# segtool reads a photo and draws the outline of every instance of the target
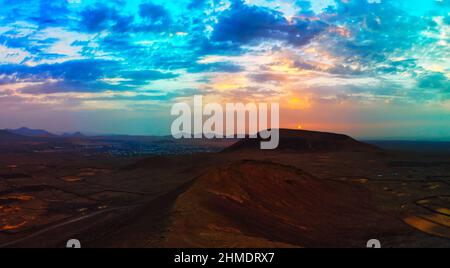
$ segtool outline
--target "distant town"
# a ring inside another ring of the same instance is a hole
[[[81,154],[87,157],[92,156],[129,157],[151,155],[176,155],[194,153],[198,153],[217,152],[234,143],[236,140],[215,139],[217,140],[177,140],[169,136],[139,136],[117,135],[93,136],[87,136],[80,132],[72,133],[65,133],[61,135],[56,135],[45,130],[31,129],[23,127],[19,129],[6,129],[0,131],[0,146],[4,145],[2,150],[23,152],[46,153],[74,153]]]

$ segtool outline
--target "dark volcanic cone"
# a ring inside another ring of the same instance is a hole
[[[310,131],[300,130],[296,130],[280,129],[280,142],[277,150],[297,152],[315,152],[338,151],[361,151],[365,152],[370,151],[375,151],[379,150],[377,147],[364,143],[358,141],[346,135],[330,133]],[[260,145],[263,140],[260,137],[256,139],[247,138],[240,141],[226,149],[222,152],[233,152],[245,150],[260,150]]]

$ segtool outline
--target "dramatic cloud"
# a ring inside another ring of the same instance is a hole
[[[326,24],[320,21],[315,21],[308,18],[296,18],[289,22],[282,13],[267,8],[247,5],[240,0],[236,0],[227,11],[223,12],[218,18],[219,22],[215,25],[212,37],[212,41],[223,42],[229,42],[241,44],[247,44],[260,41],[271,40],[283,40],[294,45],[300,45],[305,44],[315,36],[326,28]]]
[[[187,97],[191,94],[203,94],[211,99],[222,101],[242,99],[279,101],[289,115],[300,110],[318,122],[309,122],[313,127],[326,125],[322,121],[326,111],[348,111],[350,119],[360,110],[359,118],[369,118],[368,107],[382,106],[386,116],[402,114],[407,117],[408,113],[397,111],[405,105],[412,105],[419,111],[430,109],[434,115],[443,116],[449,113],[450,79],[450,0],[181,0],[173,1],[151,0],[88,0],[84,1],[66,0],[0,0],[0,95],[3,102],[13,103],[17,100],[17,110],[35,108],[53,110],[90,111],[109,109],[143,110],[145,104],[167,106],[176,99]],[[286,120],[287,128],[295,120],[293,116]]]

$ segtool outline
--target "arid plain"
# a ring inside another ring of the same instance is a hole
[[[65,247],[67,240],[74,238],[80,240],[83,247],[252,247],[365,247],[368,239],[379,239],[384,247],[450,247],[450,151],[408,151],[388,150],[356,141],[344,135],[304,131],[282,130],[279,150],[263,151],[257,149],[257,141],[245,139],[236,143],[221,141],[206,143],[196,142],[196,149],[168,154],[112,154],[108,152],[94,153],[112,140],[81,137],[69,139],[3,137],[1,143],[0,166],[0,247]],[[170,144],[171,148],[181,146],[158,140],[157,144]]]

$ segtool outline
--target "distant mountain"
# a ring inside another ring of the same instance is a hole
[[[45,130],[39,129],[32,129],[24,127],[21,128],[17,129],[7,129],[6,131],[14,134],[29,137],[55,137],[57,136]]]
[[[27,139],[27,137],[12,133],[8,131],[4,130],[0,130],[0,141],[18,140]]]
[[[374,151],[379,150],[376,146],[360,142],[346,135],[340,134],[320,132],[313,131],[299,130],[280,129],[280,140],[277,150],[296,152],[309,152],[332,151]],[[224,152],[233,152],[245,150],[260,150],[260,143],[264,140],[260,138],[254,139],[246,138],[225,149]]]
[[[86,136],[80,132],[77,132],[73,133],[64,133],[61,135],[62,137],[75,138],[85,138]]]

